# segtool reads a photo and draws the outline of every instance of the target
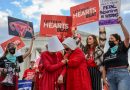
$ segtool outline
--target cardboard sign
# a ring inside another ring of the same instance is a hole
[[[20,38],[16,36],[6,41],[1,44],[2,49],[5,51],[8,44],[8,43],[12,42],[17,46],[17,50],[18,50],[25,46],[24,42],[20,39],[22,38]]]
[[[118,24],[117,18],[118,18],[120,11],[120,3],[121,5],[120,0],[101,0],[100,5],[100,15],[99,24],[100,26],[107,25]]]
[[[50,15],[42,15],[41,18],[40,33],[40,35],[47,36],[51,36],[55,35],[67,37],[72,35],[71,29],[72,23],[72,17],[70,16],[64,16]]]
[[[9,16],[8,19],[8,25],[9,35],[12,35],[26,38],[32,38],[34,34],[33,26],[32,22],[30,22],[22,20],[15,18]]]
[[[72,26],[76,26],[89,23],[97,21],[99,18],[99,4],[98,0],[94,0],[84,3],[81,4],[73,7],[71,7],[70,12],[71,10],[71,15],[73,19],[73,21]]]

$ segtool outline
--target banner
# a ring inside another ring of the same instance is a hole
[[[8,19],[8,25],[9,35],[12,35],[26,38],[32,38],[34,34],[33,26],[32,22],[30,22],[22,20],[15,18],[9,16]]]
[[[50,15],[42,15],[41,18],[40,33],[40,35],[46,36],[59,35],[57,36],[67,37],[72,35],[71,31],[72,21],[72,17],[70,16],[64,16]]]
[[[17,46],[17,50],[18,50],[25,46],[24,42],[20,39],[22,38],[20,38],[16,36],[2,43],[1,44],[2,49],[5,51],[8,44],[8,43],[12,42]]]
[[[118,24],[117,17],[119,16],[120,10],[120,4],[121,4],[120,0],[100,0],[100,16],[99,23],[100,27],[102,25],[107,25]]]
[[[73,21],[72,26],[76,26],[89,23],[93,22],[98,21],[99,17],[99,4],[98,0],[94,0],[84,3],[81,4],[70,8],[72,19],[73,17]]]
[[[18,90],[32,90],[32,81],[28,80],[19,80],[18,83]]]

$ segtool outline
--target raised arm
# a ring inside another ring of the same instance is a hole
[[[33,37],[31,41],[31,44],[29,50],[23,55],[23,59],[25,59],[31,52],[33,46],[33,42],[35,38]]]
[[[126,47],[129,47],[129,40],[130,38],[129,33],[124,25],[122,21],[122,18],[120,17],[118,17],[118,21],[122,29],[122,31],[124,35],[125,38],[124,43]]]

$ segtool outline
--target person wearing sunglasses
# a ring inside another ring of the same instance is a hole
[[[104,27],[100,27],[99,30],[99,41],[98,43],[97,36],[93,35],[89,35],[86,40],[86,44],[84,48],[84,52],[86,57],[86,62],[88,65],[88,67],[87,67],[90,73],[92,83],[92,87],[93,89],[91,90],[102,90],[101,83],[101,77],[104,71],[103,64],[102,66],[103,61],[103,57],[105,44],[106,40],[106,32]]]
[[[0,86],[0,90],[9,90],[7,89],[14,90],[18,90],[18,77],[17,75],[20,70],[19,63],[22,63],[26,57],[30,54],[32,49],[34,38],[32,38],[30,47],[29,49],[25,54],[18,56],[14,55],[16,54],[16,45],[12,42],[8,44],[5,52],[1,58],[0,56],[0,73],[1,71],[0,80],[0,84],[1,82]]]
[[[67,61],[66,76],[67,74],[66,79],[66,90],[92,90],[91,86],[91,82],[89,73],[87,68],[86,68],[87,66],[84,53],[83,52],[76,44],[76,42],[73,38],[69,37],[62,42],[62,43],[65,49],[64,49],[67,55],[64,56],[66,56],[65,60]]]

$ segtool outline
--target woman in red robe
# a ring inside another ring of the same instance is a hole
[[[67,60],[62,60],[62,54],[59,52],[57,52],[64,49],[64,48],[62,44],[60,42],[57,37],[55,37],[55,36],[51,38],[48,42],[48,51],[46,51],[41,54],[41,60],[43,63],[43,68],[44,68],[42,73],[41,76],[40,84],[38,85],[40,85],[39,90],[64,90],[64,88],[60,86],[63,86],[58,84],[57,83],[59,75],[61,75],[64,65],[65,67],[66,61]]]
[[[70,55],[66,56],[68,57],[67,64],[68,65],[67,68],[67,73],[66,86],[66,90],[92,90],[91,83],[91,81],[89,73],[86,67],[87,67],[86,60],[85,61],[85,56],[81,49],[77,47],[76,42],[75,40],[69,37],[70,38],[65,39],[63,42],[66,53]]]

